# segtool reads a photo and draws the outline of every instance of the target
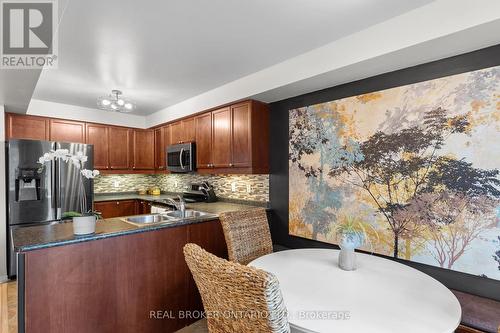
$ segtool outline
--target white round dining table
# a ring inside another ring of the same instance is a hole
[[[435,279],[417,270],[394,261],[367,254],[357,253],[357,271],[343,271],[338,266],[338,250],[324,249],[299,249],[272,253],[252,261],[249,265],[272,273],[278,278],[286,307],[292,332],[343,333],[387,333],[391,332],[406,333],[453,333],[459,324],[461,319],[461,306],[452,292]]]

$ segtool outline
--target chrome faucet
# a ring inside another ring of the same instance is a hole
[[[175,200],[171,198],[167,198],[164,200],[168,203],[172,204],[175,208],[176,210],[180,211],[183,218],[185,217],[185,212],[186,208],[185,201],[180,195],[177,196],[179,200],[178,202]]]

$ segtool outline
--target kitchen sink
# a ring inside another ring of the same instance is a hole
[[[126,222],[129,222],[139,224],[144,224],[159,223],[169,219],[159,214],[152,214],[150,215],[146,215],[134,216],[126,218]]]
[[[181,211],[172,211],[164,213],[158,214],[153,214],[133,216],[122,219],[125,222],[138,226],[144,226],[158,224],[162,224],[173,223],[187,219],[196,219],[196,218],[213,216],[214,218],[218,216],[216,215],[204,212],[192,210],[186,210],[184,216],[182,216]]]
[[[209,215],[209,213],[201,212],[202,211],[189,210],[185,210],[184,215],[185,216],[182,216],[182,212],[178,210],[174,211],[173,211],[165,213],[166,216],[170,218],[177,218],[175,219],[183,218],[187,219],[201,217],[208,215]]]

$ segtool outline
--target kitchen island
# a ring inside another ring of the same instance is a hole
[[[19,332],[173,332],[196,320],[202,305],[195,285],[184,259],[182,249],[187,242],[196,243],[220,257],[227,257],[227,250],[222,230],[217,214],[223,211],[255,208],[250,206],[221,203],[191,205],[187,207],[215,213],[199,218],[163,224],[140,227],[127,223],[121,217],[98,221],[95,234],[84,236],[73,236],[72,222],[27,228],[15,234],[13,238],[19,261],[18,281],[19,295]]]

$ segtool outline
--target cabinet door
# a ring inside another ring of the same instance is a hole
[[[247,102],[231,106],[231,110],[232,124],[231,128],[232,132],[232,167],[251,167],[251,161],[252,150],[251,143],[251,104]]]
[[[182,143],[183,136],[182,123],[182,122],[178,121],[180,122],[172,123],[170,126],[170,131],[171,137],[170,144],[175,144]]]
[[[200,115],[195,118],[196,135],[196,146],[197,168],[210,168],[212,164],[212,113],[208,112],[208,113]]]
[[[139,201],[139,209],[138,214],[151,214],[151,203],[147,201],[141,201],[143,200]]]
[[[126,128],[114,127],[109,127],[108,131],[109,141],[109,161],[110,169],[120,170],[121,169],[130,169],[130,155],[131,130]]]
[[[165,132],[163,127],[155,129],[154,135],[155,139],[155,169],[159,170],[163,170],[165,167]]]
[[[136,214],[136,204],[135,200],[122,200],[118,201],[94,202],[94,209],[97,211],[102,213],[102,218],[109,218],[130,216]]]
[[[154,130],[134,130],[133,147],[133,169],[154,169],[154,159],[155,155],[154,142]]]
[[[181,121],[182,125],[182,139],[180,139],[184,142],[194,142],[196,138],[195,118],[193,117],[194,118],[189,118]]]
[[[109,168],[109,159],[108,154],[109,150],[109,146],[108,127],[103,125],[87,124],[86,126],[86,130],[87,144],[94,144],[94,168],[104,170]]]
[[[167,146],[171,144],[171,126],[169,125],[167,125],[163,127],[164,135],[164,149],[163,149],[165,154],[166,154],[166,150]],[[165,161],[164,162],[165,164]],[[166,168],[166,165],[165,166]]]
[[[6,139],[21,139],[44,140],[49,140],[49,119],[41,117],[19,115],[11,114],[7,114],[6,119]]]
[[[85,123],[81,122],[71,121],[68,120],[50,119],[50,126],[49,130],[50,134],[49,139],[51,141],[73,142],[76,143],[85,143]]]
[[[221,167],[230,167],[232,158],[231,145],[231,109],[228,107],[212,112],[213,125],[212,140],[212,158],[214,168]]]

